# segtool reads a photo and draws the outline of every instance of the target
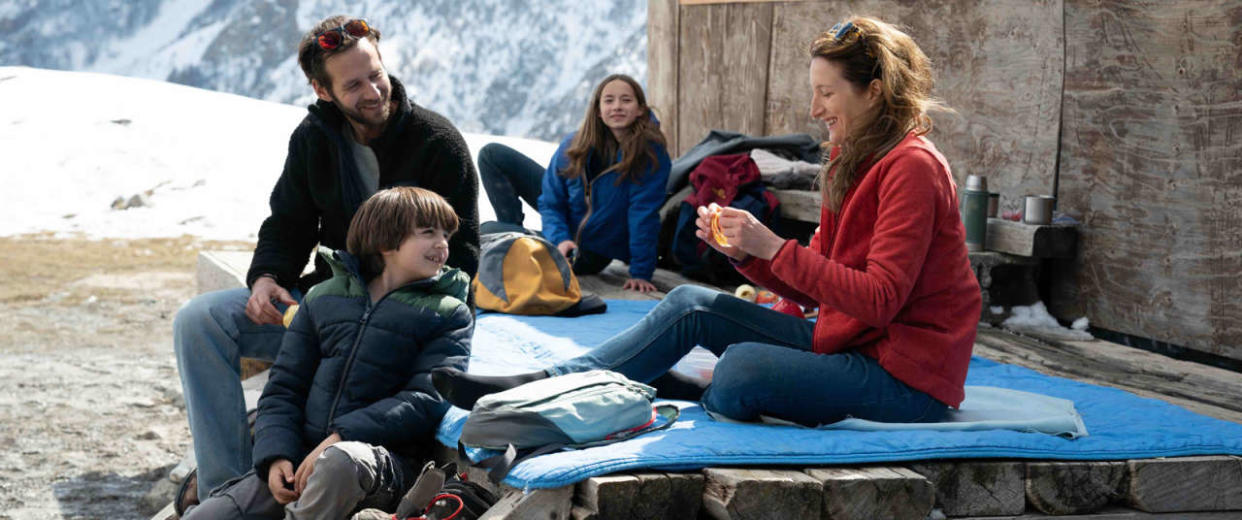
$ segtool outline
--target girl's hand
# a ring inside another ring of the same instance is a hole
[[[577,247],[576,243],[571,240],[566,240],[556,245],[558,250],[566,259],[570,259],[572,261],[570,253],[571,251],[576,249]]]
[[[787,241],[774,233],[750,213],[736,208],[728,207],[722,207],[720,211],[718,226],[720,230],[732,248],[742,253],[741,258],[733,257],[737,260],[741,260],[747,255],[752,255],[769,261]],[[710,216],[705,222],[709,227],[705,236],[710,237]],[[709,244],[724,252],[713,240],[709,240]],[[696,224],[705,220],[702,211]],[[704,230],[701,224],[696,236]]]
[[[645,293],[653,291],[657,289],[650,281],[634,278],[628,278],[622,289],[633,290]]]
[[[308,480],[314,470],[315,463],[317,459],[323,452],[328,447],[342,440],[339,434],[333,433],[326,438],[313,450],[304,459],[297,469],[295,477],[295,486],[294,491],[299,495],[304,492]]]

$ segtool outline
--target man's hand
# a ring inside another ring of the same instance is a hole
[[[282,325],[282,314],[271,301],[276,300],[288,305],[292,305],[296,303],[291,294],[277,283],[274,279],[268,276],[261,276],[255,280],[245,310],[246,316],[253,322],[260,325],[265,324]]]
[[[295,477],[295,485],[294,490],[300,495],[305,489],[306,484],[311,474],[313,473],[316,460],[323,452],[328,447],[342,440],[339,434],[333,432],[319,444],[315,449],[310,452],[298,467]]]
[[[653,291],[657,289],[650,281],[636,278],[628,278],[622,289],[633,290],[645,293]]]
[[[567,259],[572,260],[570,253],[573,250],[577,248],[577,246],[575,242],[571,240],[565,240],[556,245],[560,253]]]
[[[268,482],[269,490],[277,502],[281,504],[287,504],[299,498],[299,494],[289,487],[293,485],[295,476],[293,468],[292,462],[286,459],[279,459],[269,465]]]

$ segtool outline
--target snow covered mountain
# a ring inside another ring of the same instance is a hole
[[[465,131],[553,140],[571,130],[581,117],[591,88],[599,79],[612,72],[629,73],[644,83],[646,68],[646,0],[409,0],[16,0],[0,1],[0,26],[6,34],[0,41],[0,65],[25,65],[44,68],[101,72],[162,80],[273,101],[303,105],[314,99],[296,62],[296,45],[303,31],[325,16],[341,13],[363,17],[382,31],[381,50],[389,69],[406,84],[416,102],[442,113]]]
[[[267,199],[283,167],[290,133],[307,113],[299,107],[145,79],[93,73],[55,71],[20,67],[0,67],[0,157],[4,157],[5,185],[0,192],[0,236],[50,232],[60,235],[117,238],[194,236],[207,239],[253,241],[262,219],[269,214]],[[463,134],[473,156],[488,142],[501,142],[546,165],[557,145],[550,142],[467,133]],[[482,221],[495,219],[490,201],[480,189],[479,210]],[[527,208],[525,225],[534,229],[542,227],[536,210]]]

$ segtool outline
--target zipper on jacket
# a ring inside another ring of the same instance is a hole
[[[333,420],[350,371],[358,352],[360,343],[363,336],[371,315],[375,307],[379,302],[374,305],[369,305],[362,316],[359,321],[359,330],[351,347],[351,351],[342,372],[329,414],[325,426],[326,429],[325,434],[330,433],[331,425]]]

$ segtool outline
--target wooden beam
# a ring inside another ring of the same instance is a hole
[[[1077,252],[1078,225],[1034,225],[997,218],[988,218],[985,249],[1017,255],[1040,258],[1074,258]]]
[[[936,489],[936,504],[948,516],[1016,515],[1025,512],[1024,474],[1023,463],[1014,461],[989,461],[960,460],[943,462],[922,462],[909,465],[910,469],[926,477]]]
[[[1127,468],[1123,461],[1089,461],[1085,462],[1026,462],[1026,491],[1027,503],[1045,513],[1055,515],[1081,514],[1098,511],[1122,495]]]
[[[769,189],[781,203],[780,210],[783,218],[806,222],[820,223],[822,198],[819,191]]]
[[[952,520],[1237,520],[1242,517],[1242,511],[1222,512],[1182,512],[1165,514],[1140,512],[1129,508],[1112,506],[1095,513],[1080,515],[1055,516],[1038,513],[1030,513],[1016,516],[958,517]]]
[[[795,2],[808,1],[806,0],[679,0],[679,3],[683,5],[698,5],[717,4],[740,3],[774,3],[778,2],[782,3],[787,2]]]
[[[638,473],[609,475],[587,479],[577,485],[572,515],[575,520],[660,520],[672,518],[697,518],[702,499],[704,477],[698,473]]]
[[[1242,510],[1242,459],[1231,456],[1195,456],[1161,459],[1130,460],[1127,464],[1130,473],[1128,497],[1131,506],[1147,512],[1215,511]]]
[[[647,5],[648,20],[647,25],[648,42],[647,67],[647,95],[648,103],[654,110],[661,123],[661,128],[667,140],[667,149],[672,157],[681,155],[681,150],[678,146],[678,109],[677,102],[679,66],[679,9],[677,0],[648,0]]]
[[[1046,342],[997,329],[980,327],[977,335],[973,353],[998,361],[1031,368],[1043,373],[1125,390],[1144,397],[1156,398],[1219,419],[1242,423],[1242,404],[1237,397],[1242,394],[1242,374],[1192,362],[1176,360],[1159,354],[1101,340]]]
[[[641,483],[637,476],[627,474],[615,474],[589,478],[576,485],[573,516],[575,520],[618,520],[630,518],[632,514],[631,510],[637,498]]]
[[[506,493],[502,498],[478,519],[480,520],[525,520],[530,519],[553,520],[568,520],[571,507],[571,502],[574,485],[551,489],[538,489],[527,492],[512,490]]]
[[[803,473],[792,470],[777,470],[730,468],[707,468],[703,472],[706,479],[703,501],[704,512],[711,518],[722,520],[734,520],[758,518],[786,519],[800,519],[819,518],[823,490],[820,482]]]
[[[823,484],[823,518],[835,520],[868,520],[878,518],[907,519],[926,519],[933,508],[935,493],[932,484],[921,475],[903,467],[870,466],[872,467],[807,468],[804,472]]]

